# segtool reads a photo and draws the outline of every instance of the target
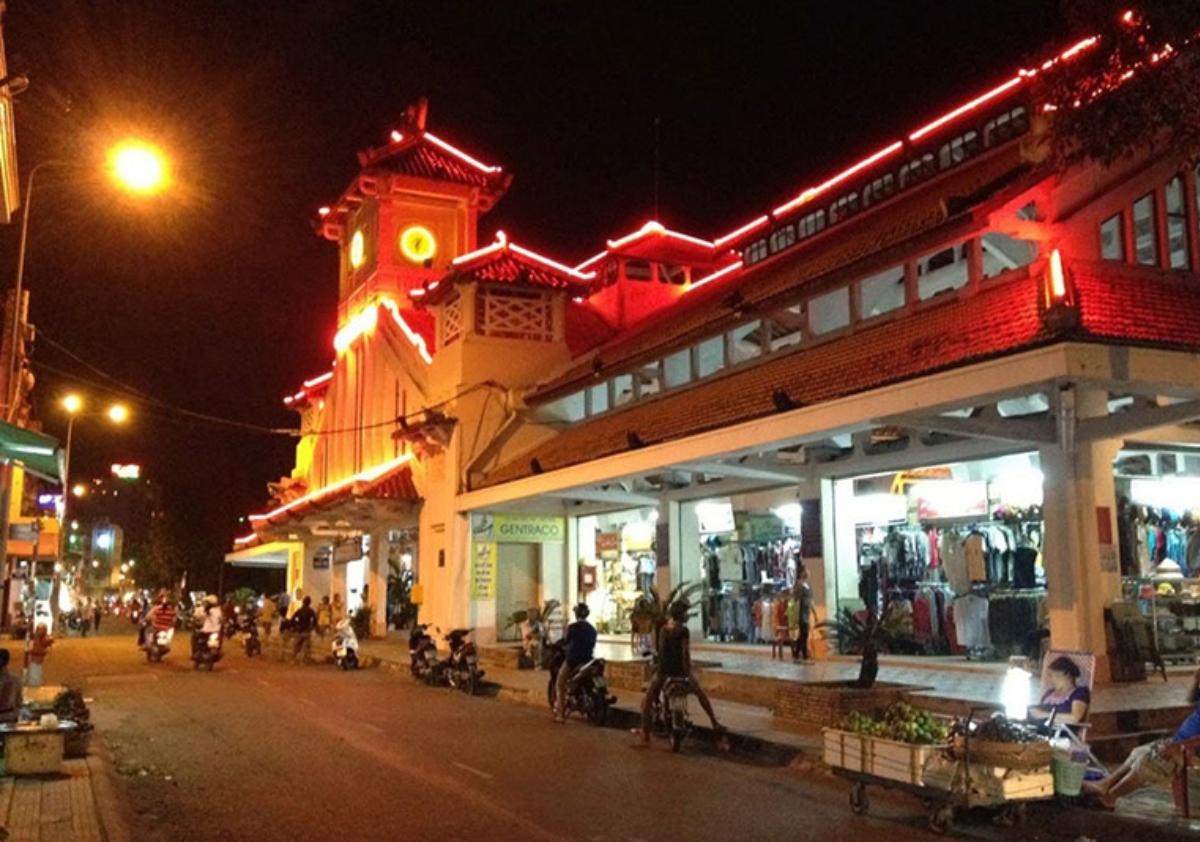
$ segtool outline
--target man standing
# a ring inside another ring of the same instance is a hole
[[[277,608],[275,603],[269,594],[264,594],[258,616],[264,642],[269,641],[272,628],[277,612]]]
[[[586,603],[580,603],[574,609],[576,621],[569,625],[564,638],[565,650],[565,660],[556,677],[556,687],[554,721],[561,724],[565,721],[564,717],[568,685],[571,677],[577,669],[592,660],[597,636],[596,630],[587,620],[590,610]]]
[[[316,614],[311,607],[311,597],[305,596],[300,607],[292,617],[292,630],[295,636],[295,640],[293,652],[294,658],[298,658],[303,649],[305,662],[311,661],[311,637],[317,622]]]
[[[8,669],[10,658],[9,650],[0,648],[0,723],[14,723],[18,721],[20,710],[23,703],[23,696],[21,680],[18,676],[12,674]]]

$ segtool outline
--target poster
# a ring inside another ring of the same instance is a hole
[[[474,542],[472,546],[470,598],[474,600],[495,600],[497,560],[497,544],[493,542]]]

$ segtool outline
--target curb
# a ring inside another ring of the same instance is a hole
[[[113,769],[112,755],[102,740],[93,740],[91,750],[86,759],[92,791],[102,834],[106,842],[129,842],[133,839],[127,804],[118,794]]]

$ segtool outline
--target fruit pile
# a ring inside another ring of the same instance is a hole
[[[927,711],[921,710],[904,703],[898,703],[890,706],[880,720],[858,711],[851,711],[842,723],[843,729],[858,734],[917,744],[939,744],[947,742],[950,737],[950,725]]]
[[[1021,722],[1010,720],[1000,713],[996,713],[990,718],[980,723],[973,725],[970,735],[972,739],[1003,743],[1031,743],[1043,740],[1034,727]]]

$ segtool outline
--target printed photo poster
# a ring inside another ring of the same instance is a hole
[[[473,542],[472,547],[470,596],[473,600],[495,600],[496,590],[497,560],[497,544],[493,542]]]

